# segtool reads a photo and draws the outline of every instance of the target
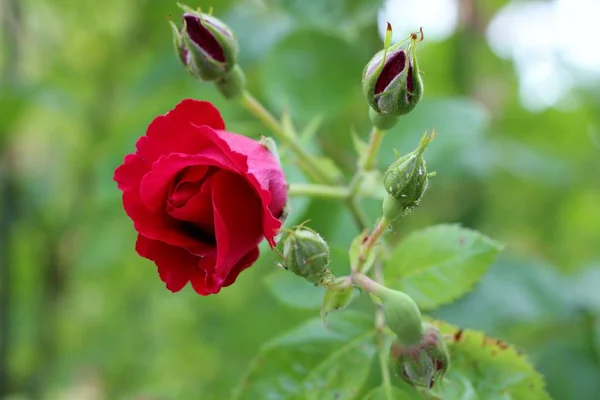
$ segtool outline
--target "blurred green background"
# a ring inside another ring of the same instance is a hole
[[[151,120],[187,97],[211,100],[221,109],[230,130],[254,136],[269,133],[238,104],[224,102],[210,85],[196,82],[183,71],[173,52],[167,17],[180,15],[173,0],[52,0],[2,0],[2,80],[0,103],[0,399],[226,399],[260,344],[318,312],[309,304],[298,310],[276,302],[264,278],[274,270],[274,258],[269,254],[217,296],[199,297],[189,287],[175,295],[165,289],[151,262],[139,258],[134,251],[135,232],[124,212],[112,174]],[[549,103],[542,89],[535,104],[523,73],[528,67],[522,51],[515,60],[492,50],[488,25],[508,7],[506,0],[442,2],[452,7],[449,14],[432,1],[397,1],[395,23],[401,31],[404,6],[408,15],[422,2],[424,23],[403,28],[414,30],[423,24],[426,38],[418,51],[426,88],[423,102],[386,135],[380,162],[382,169],[393,159],[392,146],[402,153],[413,149],[423,131],[435,128],[440,134],[427,153],[430,169],[437,171],[422,207],[394,232],[398,235],[435,223],[460,222],[506,244],[506,251],[474,291],[459,301],[436,312],[434,316],[508,340],[526,351],[545,376],[554,399],[597,399],[600,386],[600,68],[582,70],[568,53],[557,57],[559,68],[531,72],[556,97],[555,85],[569,83],[569,90]],[[250,89],[276,114],[287,108],[300,128],[321,116],[321,125],[310,148],[331,157],[345,175],[350,176],[355,164],[350,131],[366,138],[369,127],[366,104],[359,91],[362,68],[381,45],[376,22],[382,0],[200,0],[189,5],[213,8],[237,33],[241,46],[241,64],[247,73]],[[333,201],[294,201],[293,221],[307,220],[328,239],[340,261],[356,230],[346,212]],[[524,34],[496,28],[510,45],[538,35],[549,42],[565,36],[570,44],[586,38],[570,30],[545,38],[534,13]],[[448,15],[455,17],[447,32],[427,37]],[[594,13],[595,2],[572,2],[584,15]],[[287,166],[290,182],[303,180],[295,169]],[[373,219],[380,205],[368,203]]]

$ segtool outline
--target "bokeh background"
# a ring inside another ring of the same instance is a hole
[[[398,235],[435,223],[454,222],[479,230],[507,245],[504,253],[473,292],[434,315],[509,341],[525,350],[546,378],[553,399],[597,399],[600,388],[600,103],[599,4],[594,0],[516,1],[493,0],[307,0],[195,0],[189,5],[210,8],[236,31],[241,45],[241,64],[247,74],[250,88],[275,114],[287,109],[300,129],[320,121],[316,135],[306,146],[333,159],[344,175],[351,176],[355,163],[350,132],[366,138],[369,127],[366,104],[359,91],[362,68],[381,45],[382,25],[389,19],[398,39],[423,25],[426,39],[419,47],[420,66],[424,73],[425,95],[421,104],[386,135],[380,163],[383,169],[393,158],[392,146],[405,153],[414,147],[423,131],[435,128],[440,134],[427,153],[430,168],[438,172],[420,209],[394,232]],[[196,82],[183,71],[173,52],[167,17],[180,15],[173,0],[2,0],[0,127],[0,399],[226,399],[260,344],[317,313],[312,295],[291,288],[302,308],[287,307],[270,294],[284,282],[274,274],[274,258],[268,254],[219,295],[203,298],[188,288],[174,296],[163,287],[152,264],[134,253],[135,232],[124,212],[112,174],[151,120],[187,97],[211,100],[221,109],[230,130],[254,136],[269,133],[238,104],[224,102],[210,85]],[[341,261],[349,242],[357,232],[346,212],[333,201],[294,201],[293,222],[311,218],[311,225],[326,237]],[[290,182],[303,180],[293,166],[287,166]],[[367,204],[374,219],[380,205]]]

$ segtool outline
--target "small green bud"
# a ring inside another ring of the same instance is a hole
[[[428,186],[429,177],[433,174],[428,174],[425,160],[422,155],[426,148],[433,139],[433,134],[429,136],[426,133],[422,138],[418,147],[412,152],[396,160],[386,171],[383,179],[385,188],[388,194],[384,199],[383,204],[383,214],[387,219],[392,220],[409,212],[414,208],[418,206]]]
[[[384,116],[400,116],[411,112],[422,98],[424,87],[416,55],[416,44],[423,40],[423,32],[420,30],[421,38],[415,33],[405,40],[390,47],[391,35],[391,25],[388,23],[384,48],[373,57],[363,71],[362,84],[362,91],[370,105],[376,112]],[[407,46],[403,47],[405,41],[410,41]]]
[[[329,269],[330,257],[330,250],[325,240],[316,232],[306,227],[301,226],[289,232],[283,243],[283,255],[284,263],[283,267],[317,286],[328,286],[335,278]]]
[[[394,343],[391,348],[391,355],[393,368],[400,377],[413,385],[431,388],[437,382],[441,380],[448,370],[450,366],[450,358],[445,341],[438,329],[434,325],[427,323],[423,323],[423,329],[424,333],[421,341],[417,345],[409,346],[399,342]]]
[[[220,20],[211,15],[194,10],[184,5],[179,5],[184,12],[183,17],[183,24],[180,31],[172,21],[171,23],[176,51],[185,68],[198,79],[206,81],[217,81],[223,78],[236,66],[239,49],[238,43],[231,29]]]
[[[381,299],[385,318],[388,326],[397,336],[397,340],[405,346],[411,346],[419,343],[423,336],[423,330],[420,310],[414,300],[409,296],[402,292],[382,287],[375,294]]]

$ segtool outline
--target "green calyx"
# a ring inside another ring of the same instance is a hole
[[[450,356],[444,338],[436,327],[429,323],[423,323],[423,329],[424,333],[420,342],[416,345],[408,346],[396,341],[392,346],[391,350],[392,360],[392,367],[400,377],[412,385],[432,388],[436,382],[441,381],[450,367]]]
[[[284,262],[283,267],[288,270],[312,283],[316,286],[329,286],[335,279],[329,268],[330,258],[330,251],[328,246],[324,239],[316,232],[304,226],[300,226],[292,230],[289,230],[287,235],[283,242],[283,258]]]
[[[425,134],[421,139],[418,147],[412,152],[404,156],[397,159],[394,163],[389,166],[384,175],[384,186],[388,195],[384,198],[383,205],[383,215],[391,221],[403,215],[419,205],[422,198],[428,186],[429,177],[434,175],[427,172],[426,162],[423,157],[424,151],[434,138],[435,134],[429,135]]]
[[[390,47],[391,35],[391,27],[388,23],[388,28],[384,45],[384,49],[376,54],[367,65],[363,71],[362,88],[363,93],[373,110],[384,116],[400,116],[409,113],[421,100],[424,88],[416,54],[416,44],[423,40],[422,30],[420,40],[416,33],[411,34],[408,38]],[[406,41],[410,41],[407,46],[403,47]]]

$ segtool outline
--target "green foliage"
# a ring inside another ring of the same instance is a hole
[[[513,347],[502,341],[485,337],[482,333],[469,330],[461,330],[446,323],[436,322],[442,333],[451,336],[448,346],[451,355],[452,365],[447,376],[447,381],[435,388],[434,392],[442,398],[455,399],[516,399],[551,400],[545,390],[543,378],[532,366],[527,360],[525,356]]]
[[[493,262],[501,247],[498,243],[477,232],[454,225],[438,225],[409,234],[395,249],[385,264],[385,277],[387,286],[404,292],[411,296],[419,305],[422,310],[432,309],[456,299],[468,291],[482,277]]]
[[[422,397],[416,393],[412,394],[407,393],[396,387],[392,387],[391,391],[392,399],[397,400],[420,400]],[[370,391],[362,400],[388,400],[385,388],[383,387],[378,387]]]
[[[254,360],[246,376],[236,390],[234,400],[267,398],[276,399],[330,399],[334,398],[353,399],[358,396],[369,375],[371,362],[375,354],[374,333],[370,317],[366,315],[346,312],[332,315],[326,328],[319,319],[312,320],[265,345]]]
[[[265,284],[273,296],[283,304],[287,306],[296,308],[317,309],[320,307],[325,291],[323,287],[317,286],[310,284],[301,278],[281,268],[265,276]]]
[[[348,101],[356,87],[354,83],[359,78],[363,66],[356,47],[348,42],[330,33],[326,33],[316,30],[299,30],[280,41],[262,65],[261,75],[266,96],[272,106],[280,111],[284,108],[290,109],[294,117],[306,120],[316,115],[325,115],[332,112],[339,112],[348,106]],[[319,92],[319,96],[313,95]]]
[[[215,297],[200,298],[188,288],[175,296],[165,290],[153,264],[134,254],[135,233],[121,206],[112,175],[151,120],[187,97],[212,101],[221,111],[229,129],[255,138],[270,133],[237,104],[224,101],[212,86],[194,81],[174,58],[167,17],[178,12],[175,1],[6,0],[0,4],[3,33],[0,37],[0,230],[0,338],[9,346],[0,350],[0,379],[5,373],[10,382],[0,389],[0,397],[57,399],[82,398],[82,387],[106,399],[161,398],[222,400],[230,398],[230,391],[261,344],[318,312],[324,291],[274,266],[278,259],[263,246],[260,262],[240,275],[238,282]],[[433,224],[456,221],[506,243],[507,258],[500,258],[468,295],[435,311],[435,316],[462,327],[477,329],[520,346],[544,375],[553,400],[597,400],[600,359],[598,350],[600,233],[600,195],[597,137],[600,109],[595,82],[587,88],[592,97],[574,91],[564,107],[532,113],[518,101],[520,88],[512,64],[493,55],[480,33],[507,0],[478,4],[459,34],[437,43],[427,37],[418,53],[426,89],[423,102],[386,134],[378,162],[381,170],[394,162],[394,148],[403,153],[412,150],[425,130],[439,132],[427,155],[429,169],[438,173],[418,211],[404,220],[388,235],[394,238]],[[240,64],[246,73],[249,86],[275,113],[287,107],[300,133],[319,113],[321,122],[306,147],[335,161],[336,167],[347,179],[357,163],[350,130],[364,141],[370,128],[366,104],[359,90],[362,67],[381,46],[375,23],[381,0],[267,0],[263,1],[197,0],[189,5],[210,9],[232,27],[240,42]],[[348,213],[334,201],[294,197],[287,227],[306,221],[326,238],[332,249],[332,270],[348,272],[348,246],[359,232]],[[453,387],[467,399],[475,390],[472,370],[462,369],[458,355],[444,388],[451,400]],[[359,337],[362,332],[331,333],[316,319],[307,327],[323,338],[323,354]],[[289,182],[305,181],[288,151],[280,148]],[[478,278],[487,267],[467,268],[461,264],[444,278]],[[419,303],[436,307],[460,294],[428,293]],[[374,362],[359,399],[382,383]],[[381,201],[364,200],[371,222],[381,214]],[[361,190],[371,192],[379,183],[376,170]],[[265,355],[296,348],[272,342]],[[347,313],[346,309],[327,318],[330,327]],[[311,366],[323,361],[316,350]],[[415,277],[437,278],[424,270]],[[19,207],[8,213],[11,197]],[[364,317],[365,334],[373,322]],[[405,287],[402,275],[394,287]],[[419,292],[428,287],[419,279]],[[311,349],[307,338],[300,348]],[[8,176],[16,185],[6,186]]]

